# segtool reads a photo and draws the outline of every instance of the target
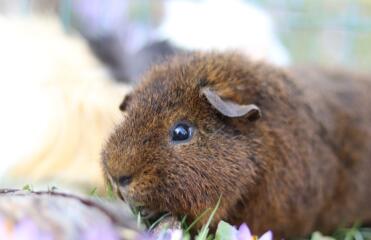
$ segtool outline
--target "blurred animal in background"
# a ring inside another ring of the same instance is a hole
[[[245,54],[254,59],[267,61],[279,65],[286,65],[290,62],[288,53],[276,36],[270,16],[263,10],[245,1],[239,0],[210,0],[194,1],[184,0],[162,1],[151,1],[82,0],[74,2],[73,13],[76,19],[76,26],[87,39],[98,57],[109,66],[117,79],[121,81],[138,82],[142,73],[155,63],[159,63],[166,58],[177,53],[193,50],[236,50]]]
[[[0,25],[1,51],[0,62],[3,67],[1,71],[0,90],[2,115],[1,134],[2,158],[0,162],[0,186],[44,182],[59,185],[63,183],[73,186],[102,186],[98,161],[101,146],[117,119],[121,116],[118,110],[119,103],[131,87],[112,80],[130,83],[138,82],[142,73],[149,69],[152,64],[157,63],[172,55],[196,49],[215,50],[235,49],[257,59],[262,59],[281,65],[289,63],[288,55],[275,36],[270,18],[264,11],[243,1],[238,0],[168,1],[100,0],[59,1],[33,0],[5,0],[0,3]]]
[[[193,50],[237,50],[255,59],[262,59],[278,65],[287,65],[290,61],[289,55],[275,34],[273,22],[269,14],[257,6],[242,0],[170,0],[141,1],[131,0],[81,0],[77,1],[63,0],[4,0],[0,5],[0,12],[10,14],[22,12],[28,14],[35,12],[58,14],[63,22],[66,29],[76,29],[87,39],[90,46],[98,58],[107,65],[117,80],[135,83],[139,81],[142,73],[150,68],[152,64],[160,63],[164,59],[177,53]]]
[[[67,35],[56,17],[46,17],[28,16],[30,17],[0,17],[0,36],[1,40],[0,51],[1,76],[0,85],[0,106],[2,113],[1,136],[0,185],[24,184],[47,183],[69,184],[75,187],[102,186],[99,163],[99,153],[104,140],[120,116],[118,109],[120,101],[131,87],[121,84],[115,83],[105,69],[96,59],[83,39],[77,35]]]
[[[274,27],[272,20],[268,13],[257,6],[242,0],[211,0],[193,1],[179,0],[177,1],[168,1],[165,7],[165,18],[159,29],[159,31],[162,37],[171,39],[173,43],[186,49],[197,50],[217,50],[222,51],[234,49],[256,60],[264,60],[279,65],[287,65],[289,62],[289,57],[287,52],[275,34]]]

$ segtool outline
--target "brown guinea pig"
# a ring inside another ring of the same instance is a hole
[[[122,122],[108,140],[102,154],[104,172],[124,200],[141,209],[144,217],[152,217],[159,213],[169,212],[176,216],[187,215],[190,222],[208,208],[213,208],[221,196],[221,203],[212,223],[214,228],[220,219],[237,225],[245,221],[257,235],[271,228],[276,237],[302,236],[316,230],[328,232],[340,225],[344,226],[356,221],[371,221],[371,186],[371,106],[371,77],[351,73],[317,69],[304,69],[295,68],[283,70],[264,63],[252,62],[235,53],[194,53],[172,58],[167,62],[154,67],[144,76],[144,80],[119,107],[126,113]],[[200,228],[206,219],[202,219],[196,226]]]

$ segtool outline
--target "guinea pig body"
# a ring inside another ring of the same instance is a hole
[[[153,67],[144,77],[143,81],[123,103],[121,107],[126,113],[122,122],[110,137],[102,153],[104,172],[124,200],[146,211],[149,217],[161,212],[170,212],[176,216],[188,215],[187,220],[192,221],[206,209],[214,207],[220,197],[221,203],[212,223],[212,228],[222,219],[236,225],[245,222],[258,234],[271,229],[277,237],[301,236],[316,230],[327,232],[342,224],[350,224],[355,221],[371,220],[371,210],[368,205],[371,200],[371,189],[368,185],[371,180],[371,146],[371,96],[371,77],[316,69],[291,69],[283,70],[263,63],[252,62],[234,53],[194,53],[176,57],[161,65]],[[202,219],[197,225],[201,227],[206,219]]]

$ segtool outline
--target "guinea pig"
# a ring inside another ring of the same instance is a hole
[[[278,68],[262,62],[251,61],[236,53],[194,53],[173,57],[163,64],[155,66],[144,76],[141,84],[122,102],[120,109],[125,112],[123,119],[108,140],[102,152],[102,165],[107,179],[115,186],[120,197],[131,205],[139,208],[144,218],[150,218],[166,211],[177,217],[187,215],[187,220],[191,222],[208,208],[213,208],[220,198],[220,205],[210,225],[213,229],[220,220],[236,225],[246,222],[256,234],[260,234],[271,228],[277,238],[303,236],[317,229],[326,233],[338,227],[351,224],[355,221],[371,221],[371,187],[367,184],[371,183],[371,93],[371,77],[350,72],[316,68]],[[206,222],[205,217],[195,225],[198,229]]]

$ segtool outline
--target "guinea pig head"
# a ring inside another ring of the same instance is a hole
[[[226,218],[230,211],[235,211],[238,204],[245,201],[246,192],[253,187],[260,171],[254,148],[261,144],[256,139],[255,126],[261,116],[259,106],[254,103],[257,94],[253,88],[246,88],[250,80],[253,85],[257,79],[253,72],[243,67],[243,58],[232,54],[226,55],[194,53],[190,55],[176,57],[166,63],[152,68],[144,77],[142,82],[123,102],[120,107],[124,114],[123,121],[118,125],[106,144],[102,153],[104,171],[121,198],[142,211],[143,217],[151,218],[160,213],[169,212],[176,216],[188,215],[187,219],[191,221],[209,208],[213,208],[220,198],[221,203],[213,222]]]

